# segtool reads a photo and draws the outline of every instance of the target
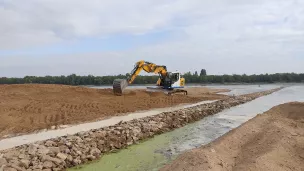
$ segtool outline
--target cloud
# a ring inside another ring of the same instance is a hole
[[[0,76],[14,75],[21,76],[29,74],[34,75],[57,75],[73,73],[102,75],[124,73],[129,72],[136,61],[142,59],[157,63],[166,65],[173,70],[177,69],[184,72],[199,70],[206,67],[208,73],[215,74],[281,72],[304,72],[304,47],[304,0],[258,0],[254,1],[232,0],[216,0],[212,1],[192,0],[134,0],[122,1],[114,0],[110,1],[100,0],[83,1],[79,0],[26,0],[1,0],[0,5],[0,19],[1,23],[0,32]],[[169,36],[157,33],[164,33]]]
[[[158,29],[163,29],[169,26],[171,20],[178,16],[179,13],[186,14],[193,6],[196,1],[189,3],[180,0],[176,1],[166,1],[155,0],[143,1],[139,0],[123,1],[115,0],[111,1],[101,0],[102,1],[93,0],[89,2],[78,0],[50,1],[52,0],[30,0],[26,1],[20,0],[4,0],[0,8],[0,14],[2,23],[1,30],[1,37],[6,38],[1,40],[0,44],[3,49],[11,49],[35,45],[39,45],[47,43],[56,43],[60,41],[79,39],[89,37],[106,37],[118,33],[141,34]]]

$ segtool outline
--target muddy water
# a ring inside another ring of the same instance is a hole
[[[267,111],[272,107],[284,103],[294,101],[300,101],[304,102],[304,86],[291,86],[267,96],[262,97],[250,102],[224,111],[215,115],[207,117],[202,120],[171,132],[160,135],[154,138],[136,145],[131,146],[127,149],[122,150],[117,153],[109,154],[102,157],[102,159],[96,162],[69,170],[93,171],[102,170],[133,171],[152,171],[157,170],[165,164],[171,161],[179,154],[185,151],[208,143],[219,137],[234,128],[260,113]],[[242,94],[247,91],[242,88],[239,90],[234,90],[235,93]],[[250,92],[257,88],[248,88],[249,93]]]

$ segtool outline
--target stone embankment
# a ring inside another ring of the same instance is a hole
[[[79,133],[72,135],[65,136],[20,146],[0,152],[0,171],[33,171],[37,170],[51,171],[62,170],[88,162],[100,158],[105,153],[114,152],[145,139],[153,137],[155,135],[170,131],[201,119],[205,117],[222,111],[228,108],[248,102],[262,96],[270,94],[281,89],[281,88],[240,96],[232,97],[214,102],[193,107],[179,110],[172,112],[165,112],[158,115],[147,117],[126,122],[122,122],[112,126]]]

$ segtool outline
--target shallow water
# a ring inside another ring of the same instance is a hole
[[[209,88],[223,89],[227,89],[231,90],[230,92],[226,92],[220,93],[218,94],[233,95],[240,95],[252,93],[264,91],[276,88],[278,88],[282,85],[278,84],[266,84],[262,85],[215,85],[205,86]]]
[[[207,117],[197,122],[164,134],[155,137],[149,140],[122,150],[117,153],[109,154],[102,157],[99,161],[76,168],[70,169],[71,170],[92,171],[96,170],[139,171],[152,171],[157,170],[165,164],[171,161],[179,154],[185,151],[201,146],[210,142],[257,115],[268,110],[274,106],[288,102],[295,101],[304,102],[304,86],[291,86],[267,96],[262,97],[245,104],[234,107],[212,116]],[[251,88],[240,88],[233,91],[236,93],[242,93],[259,89],[255,87]]]

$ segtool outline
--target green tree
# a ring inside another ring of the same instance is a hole
[[[206,76],[207,74],[206,70],[204,69],[202,69],[200,73],[200,76]]]

